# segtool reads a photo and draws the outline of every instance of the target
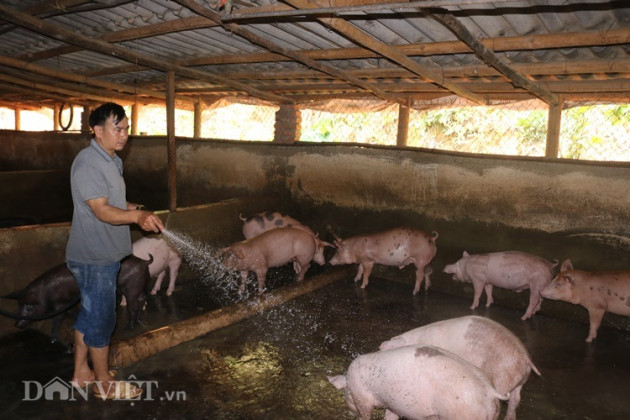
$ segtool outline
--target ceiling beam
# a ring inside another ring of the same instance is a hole
[[[457,19],[445,10],[440,11],[432,13],[431,16],[451,30],[457,37],[471,48],[477,57],[490,66],[494,68],[503,74],[517,86],[525,89],[546,102],[551,105],[559,105],[560,99],[541,84],[530,80],[515,70],[502,60],[491,50],[482,43]]]
[[[288,103],[289,99],[257,90],[247,85],[209,73],[172,64],[164,60],[154,58],[120,46],[76,34],[60,25],[46,22],[15,10],[0,3],[0,11],[14,23],[26,28],[56,39],[107,55],[117,57],[133,63],[137,62],[143,65],[166,72],[172,71],[182,76],[208,81],[212,83],[223,84],[236,90],[245,92],[255,97],[277,103]]]
[[[302,54],[298,51],[286,49],[251,32],[235,24],[223,24],[221,20],[221,15],[211,10],[201,6],[193,0],[173,0],[181,5],[186,7],[198,14],[209,18],[215,21],[227,30],[243,37],[254,43],[274,52],[293,59],[305,65],[346,81],[362,88],[387,101],[397,103],[401,100],[397,97],[393,97],[373,86],[359,79],[353,77],[340,70],[328,65],[320,63]]]
[[[348,22],[340,18],[330,17],[317,19],[324,25],[331,27],[354,42],[377,53],[386,58],[432,82],[443,87],[456,94],[478,103],[483,104],[487,102],[486,99],[467,90],[445,79],[438,73],[433,72],[410,58],[406,55],[387,45]],[[322,5],[318,1],[302,0],[285,0],[285,2],[296,8],[303,9],[309,9]]]

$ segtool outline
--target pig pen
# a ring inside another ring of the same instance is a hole
[[[306,210],[295,207],[292,215],[320,231],[325,240],[329,234],[326,227],[343,237],[373,231],[394,223],[439,231],[431,290],[412,296],[414,268],[376,267],[366,290],[352,282],[356,267],[313,266],[306,275],[305,283],[321,275],[341,274],[338,280],[319,289],[121,368],[117,373],[117,378],[134,380],[146,389],[141,401],[99,401],[91,396],[70,398],[57,387],[72,376],[72,356],[62,344],[49,344],[47,335],[32,329],[0,337],[0,357],[3,361],[1,418],[62,418],[131,416],[145,418],[271,419],[350,419],[343,395],[328,382],[325,376],[342,374],[356,355],[376,351],[380,343],[404,331],[443,319],[472,314],[488,317],[507,327],[522,340],[543,377],[532,374],[523,389],[517,416],[522,419],[621,419],[630,416],[630,404],[626,398],[630,389],[630,338],[628,318],[606,314],[595,342],[587,344],[588,318],[585,309],[567,303],[544,300],[541,311],[526,321],[519,320],[528,303],[528,290],[519,294],[495,288],[493,306],[471,310],[472,285],[452,281],[441,269],[458,259],[464,250],[475,253],[513,249],[533,253],[552,260],[570,257],[578,269],[630,268],[626,249],[620,244],[589,236],[557,235],[476,223],[454,223],[420,218],[415,214],[355,211],[324,207]],[[143,317],[145,324],[132,331],[124,331],[124,311],[119,308],[119,324],[113,339],[122,340],[184,320],[236,301],[205,274],[186,263],[173,296],[151,295]],[[204,243],[224,243],[226,238],[237,240],[238,226],[216,220],[204,238]],[[267,282],[270,295],[293,285],[290,266],[271,270]],[[195,231],[189,224],[206,225],[209,220],[192,209],[192,217],[169,225],[169,230]],[[235,217],[242,202],[224,206],[220,217]],[[372,418],[382,418],[383,410],[378,410]],[[254,279],[248,286],[254,291]]]

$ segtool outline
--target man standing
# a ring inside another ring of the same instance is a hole
[[[97,385],[94,391],[96,396],[104,399],[121,398],[134,398],[143,393],[141,389],[127,382],[114,380],[109,371],[109,342],[116,324],[116,284],[121,260],[133,252],[129,224],[136,223],[145,231],[161,232],[164,228],[160,219],[151,212],[139,210],[139,205],[127,202],[122,161],[115,153],[123,149],[128,139],[129,122],[123,107],[114,103],[105,103],[90,113],[89,124],[95,134],[89,146],[78,153],[71,167],[71,189],[74,208],[71,228],[66,250],[66,262],[77,281],[81,294],[81,309],[75,324],[74,339],[75,343],[73,385],[83,387],[94,381]],[[88,364],[88,353],[92,361],[93,371]]]

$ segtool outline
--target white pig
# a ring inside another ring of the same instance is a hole
[[[501,394],[509,394],[509,401],[505,419],[512,420],[516,418],[516,410],[520,402],[521,389],[527,380],[532,370],[540,376],[540,373],[531,360],[528,351],[520,340],[509,330],[497,322],[478,316],[466,316],[437,322],[413,329],[382,343],[379,349],[386,350],[411,345],[430,345],[442,348],[455,354],[479,368],[486,374],[493,384],[494,388]]]
[[[361,288],[365,288],[368,283],[374,264],[380,264],[390,266],[396,266],[401,269],[409,264],[414,264],[416,268],[416,279],[413,294],[417,294],[424,279],[425,281],[425,290],[429,290],[430,282],[429,275],[431,271],[427,266],[435,257],[437,250],[435,242],[438,236],[437,232],[433,232],[431,236],[420,230],[408,228],[395,228],[372,234],[360,235],[345,239],[336,238],[335,245],[338,249],[330,261],[330,265],[350,264],[359,263],[358,271],[354,279],[355,283],[362,277]]]
[[[552,270],[559,262],[552,263],[538,256],[529,254],[524,252],[512,251],[471,255],[464,251],[462,258],[453,264],[446,265],[443,271],[453,275],[453,279],[462,282],[472,282],[474,290],[474,296],[473,303],[470,309],[475,309],[479,304],[479,300],[485,288],[487,298],[486,307],[490,306],[493,302],[492,294],[493,286],[501,287],[519,292],[530,288],[529,304],[525,313],[520,319],[526,320],[539,310],[542,302],[540,291],[551,282],[553,275]]]
[[[492,420],[497,418],[500,409],[499,400],[504,400],[508,397],[499,393],[481,370],[452,353],[434,346],[406,346],[399,348],[361,355],[352,361],[345,375],[331,377],[327,379],[338,389],[345,389],[345,398],[350,411],[364,420],[369,420],[374,408],[385,407],[385,419],[395,419],[401,417],[411,420],[420,419]]]
[[[583,306],[588,310],[590,322],[589,334],[585,342],[591,342],[595,338],[605,312],[610,312],[619,315],[630,316],[630,270],[620,271],[612,271],[590,272],[573,269],[572,262],[568,259],[562,263],[560,272],[556,277],[541,293],[544,298],[555,300],[560,300]]]
[[[256,273],[258,285],[258,293],[263,294],[268,268],[281,266],[293,261],[293,266],[297,276],[296,281],[302,281],[313,260],[322,266],[325,262],[323,252],[318,250],[313,236],[301,230],[295,228],[285,227],[270,230],[251,238],[234,244],[221,250],[222,262],[226,268],[240,271],[241,283],[239,293],[243,293],[248,275],[251,270]]]
[[[144,237],[139,239],[132,244],[132,254],[142,259],[147,259],[150,253],[153,257],[153,261],[149,266],[149,271],[152,278],[157,277],[155,284],[150,294],[154,295],[160,290],[161,284],[168,269],[169,275],[169,285],[166,292],[166,296],[170,296],[174,290],[179,268],[180,268],[182,261],[181,255],[174,249],[162,238],[156,238]]]
[[[243,221],[242,231],[245,238],[248,239],[258,235],[269,230],[282,227],[291,227],[302,230],[312,235],[315,239],[317,247],[317,253],[323,253],[324,247],[334,247],[334,245],[320,239],[316,233],[309,227],[289,216],[276,211],[269,211],[256,214],[247,218],[239,214],[239,219]]]

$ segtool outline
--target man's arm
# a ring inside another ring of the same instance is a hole
[[[145,231],[152,231],[158,233],[164,229],[162,222],[158,217],[151,212],[147,211],[133,209],[125,210],[109,205],[107,198],[102,197],[89,200],[85,203],[91,208],[95,215],[100,221],[114,225],[120,225],[136,223]]]

